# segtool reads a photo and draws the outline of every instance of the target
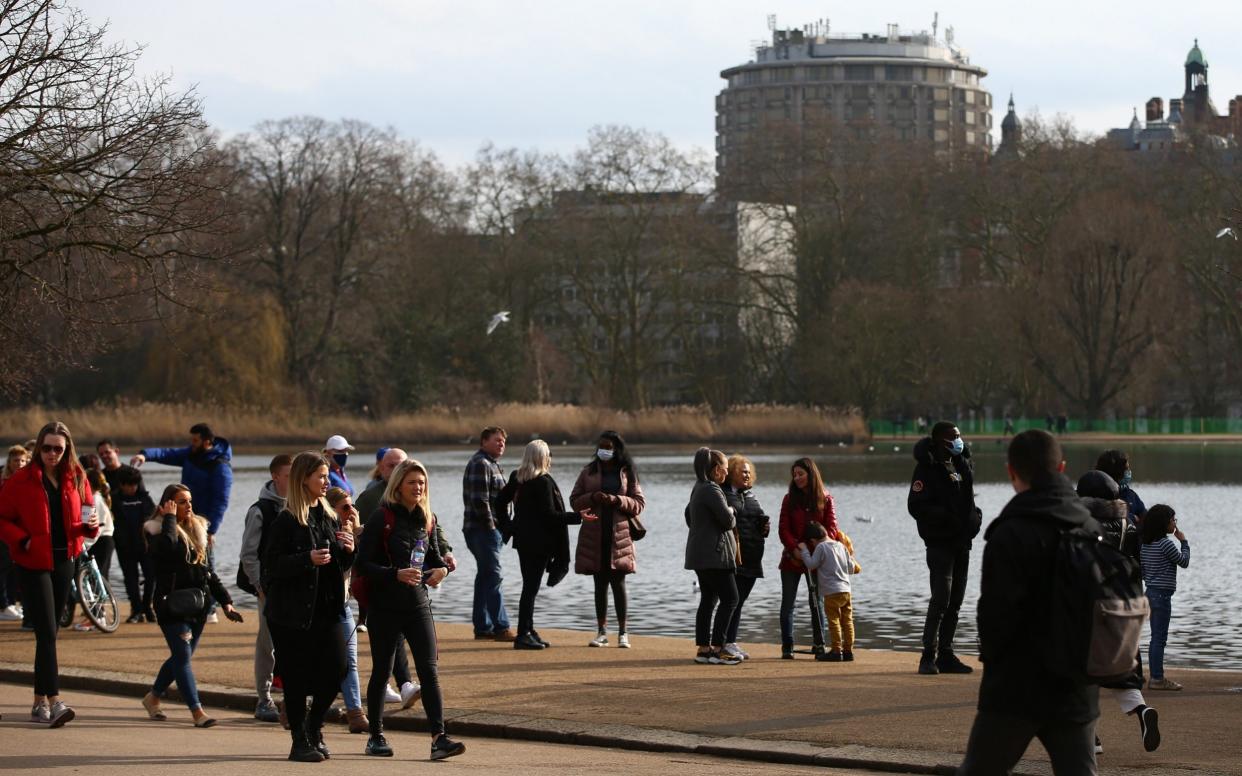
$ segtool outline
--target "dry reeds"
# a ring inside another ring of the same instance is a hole
[[[341,433],[355,444],[454,444],[473,441],[481,427],[502,425],[516,441],[539,437],[556,442],[590,442],[603,429],[615,429],[633,443],[723,442],[780,444],[787,443],[857,441],[866,437],[865,423],[857,413],[805,407],[766,405],[741,406],[715,418],[705,407],[682,406],[653,408],[632,412],[568,405],[505,404],[467,409],[438,407],[378,418],[340,414],[309,414],[292,410],[277,412],[186,404],[134,403],[56,410],[34,407],[0,410],[0,440],[20,441],[33,437],[40,427],[53,418],[64,421],[72,431],[80,449],[87,450],[99,439],[110,438],[124,445],[182,444],[194,422],[208,422],[218,434],[235,444],[319,444],[331,434]]]

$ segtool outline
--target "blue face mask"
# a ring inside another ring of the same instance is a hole
[[[596,454],[599,460],[604,462],[611,461],[614,457],[615,454],[613,450],[601,448],[597,450]]]
[[[332,457],[334,462],[338,465],[339,468],[344,469],[346,465],[348,458],[348,454],[340,453],[335,453]]]
[[[965,444],[962,438],[958,437],[950,441],[949,451],[954,455],[958,455],[962,454],[965,448]]]
[[[1130,469],[1126,469],[1118,483],[1121,488],[1128,488],[1132,481],[1132,473]]]

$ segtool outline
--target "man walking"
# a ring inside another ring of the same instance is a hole
[[[973,490],[973,468],[967,448],[955,423],[941,420],[933,426],[931,436],[922,438],[914,447],[915,468],[908,497],[908,511],[916,520],[919,534],[925,543],[931,594],[922,635],[923,651],[918,670],[920,674],[954,673],[967,674],[973,670],[958,659],[953,650],[953,640],[966,587],[972,541],[980,529],[982,512],[975,506]]]
[[[1049,432],[1033,429],[1014,436],[1008,451],[1008,472],[1015,494],[986,532],[978,616],[981,656],[984,666],[977,711],[959,776],[1006,774],[1021,758],[1032,738],[1039,738],[1049,755],[1053,772],[1058,776],[1095,775],[1094,728],[1098,712],[1098,688],[1054,674],[1046,665],[1047,641],[1052,621],[1053,564],[1061,532],[1081,526],[1100,534],[1100,527],[1077,496],[1071,483],[1063,475],[1065,465],[1060,444]]]
[[[501,427],[488,427],[480,433],[480,447],[467,464],[463,481],[464,518],[463,527],[466,543],[476,562],[472,619],[476,639],[491,639],[511,642],[515,640],[503,601],[500,556],[502,537],[498,527],[497,499],[506,482],[497,460],[504,454],[507,434]]]

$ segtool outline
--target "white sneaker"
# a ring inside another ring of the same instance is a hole
[[[722,653],[736,658],[739,660],[745,660],[748,656],[734,643],[726,643],[722,649]]]
[[[208,624],[218,624],[219,620],[218,614],[214,611],[208,615],[204,621]]]
[[[593,647],[603,647],[607,646],[609,642],[606,633],[601,633],[589,642],[588,646]]]
[[[386,685],[385,703],[400,703],[402,700],[401,695],[390,685]]]
[[[411,682],[406,682],[401,686],[400,691],[399,698],[402,704],[401,709],[409,709],[421,696],[421,688],[417,683]]]
[[[0,621],[17,621],[22,619],[22,612],[14,605],[10,605],[0,610]]]
[[[618,648],[623,648],[627,649],[631,646],[628,638],[628,634],[624,633],[619,635]]]

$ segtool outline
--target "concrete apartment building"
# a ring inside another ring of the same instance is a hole
[[[755,135],[778,127],[799,132],[806,140],[844,129],[857,135],[931,144],[937,151],[954,152],[969,150],[992,151],[992,97],[980,84],[988,71],[970,62],[968,52],[956,45],[951,27],[940,40],[936,31],[906,32],[891,24],[885,34],[830,35],[826,20],[800,29],[778,29],[770,16],[771,42],[756,46],[754,60],[721,71],[727,84],[716,99],[718,188],[727,193],[742,175],[741,154]]]

